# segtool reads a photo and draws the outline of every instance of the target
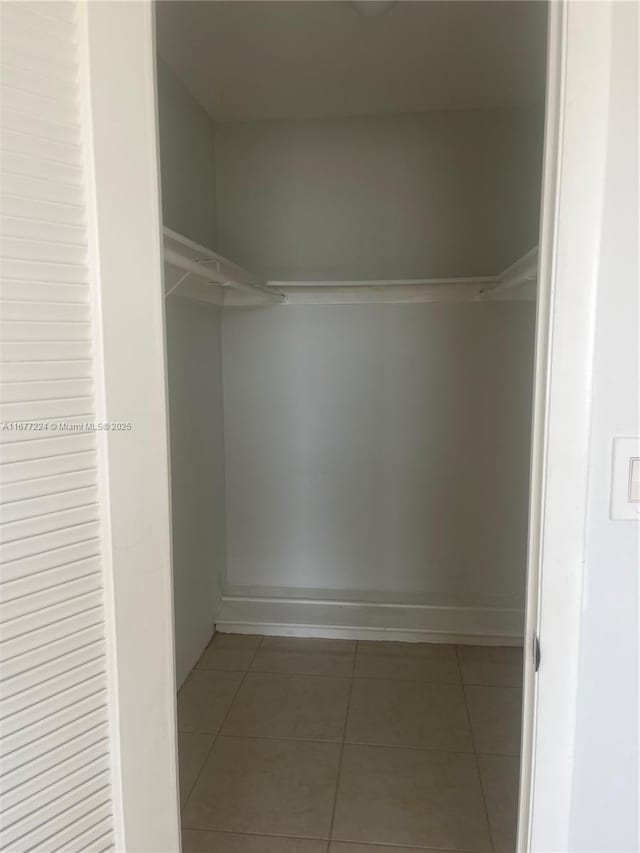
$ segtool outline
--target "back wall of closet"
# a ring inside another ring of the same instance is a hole
[[[367,279],[472,276],[498,273],[536,245],[542,135],[542,112],[523,109],[441,111],[364,117],[218,123],[215,127],[218,251],[266,279]]]
[[[453,631],[463,609],[486,613],[489,634],[495,609],[508,608],[517,634],[524,593],[531,381],[535,305],[529,302],[253,306],[220,308],[167,299],[167,322],[172,440],[177,650],[179,678],[195,660],[211,630],[220,589],[239,596],[408,602],[432,605]],[[460,111],[372,118],[214,123],[161,61],[159,78],[164,224],[271,279],[315,279],[462,276],[498,273],[536,244],[541,118],[534,110]]]
[[[285,587],[322,597],[334,590],[344,591],[347,598],[367,600],[378,593],[453,607],[522,606],[524,592],[533,312],[529,303],[503,302],[492,304],[380,304],[287,306],[271,308],[225,308],[223,314],[224,409],[227,486],[227,583],[232,587]]]

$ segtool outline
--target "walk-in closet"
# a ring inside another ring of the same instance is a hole
[[[183,847],[192,853],[394,853],[434,850],[514,853],[517,816],[538,233],[544,126],[547,9],[544,2],[225,2],[182,2],[156,3],[158,97],[171,462],[173,566]]]

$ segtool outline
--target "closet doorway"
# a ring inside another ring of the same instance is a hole
[[[188,851],[391,853],[403,850],[514,851],[518,808],[529,483],[547,45],[547,6],[537,2],[214,2],[157,4],[158,74],[172,476],[173,557],[183,850]]]

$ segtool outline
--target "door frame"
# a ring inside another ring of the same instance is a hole
[[[608,117],[612,2],[582,3],[575,0],[552,0],[549,6],[547,84],[543,181],[540,232],[530,496],[522,739],[517,851],[569,851],[583,582],[586,536],[595,318],[603,208]],[[534,643],[539,640],[539,668],[536,673]]]
[[[84,103],[93,241],[91,267],[96,297],[97,381],[101,420],[137,420],[127,441],[108,433],[101,437],[103,526],[109,545],[105,566],[110,666],[115,814],[118,850],[173,852],[180,849],[176,735],[176,715],[164,313],[153,2],[80,4],[79,36],[84,54],[87,80]],[[611,0],[598,4],[551,0],[549,7],[548,69],[532,441],[526,632],[527,650],[534,636],[540,637],[541,665],[536,674],[531,654],[525,654],[522,751],[517,850],[522,851],[568,850],[569,845],[588,474],[595,305],[606,147]]]
[[[80,52],[81,109],[89,236],[89,276],[93,308],[96,415],[99,422],[132,424],[129,430],[98,432],[100,517],[102,532],[112,778],[111,790],[116,849],[122,853],[174,853],[180,850],[180,819],[177,751],[176,692],[166,354],[156,80],[155,5],[151,0],[136,2],[76,2],[77,35]]]

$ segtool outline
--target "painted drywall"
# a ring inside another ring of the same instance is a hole
[[[220,309],[177,297],[167,299],[167,330],[171,465],[175,622],[176,626],[176,662],[178,683],[182,682],[211,638],[226,558],[225,530],[224,451]]]
[[[286,2],[266,0],[259,2],[191,2],[163,0],[157,4],[158,49],[216,120],[223,121],[409,113],[437,109],[491,108],[541,103],[544,99],[546,44],[546,2],[398,2],[388,15],[362,16],[348,2]]]
[[[187,300],[175,295],[166,300],[166,322],[170,425],[174,596],[177,684],[181,684],[213,634],[216,609],[225,569],[225,494],[220,309]],[[170,70],[160,60],[158,66],[158,89],[163,217],[163,224],[212,249],[216,243],[214,124]]]
[[[536,244],[541,167],[542,115],[535,111],[478,110],[342,119],[224,123],[216,125],[216,160],[219,251],[269,279],[365,279],[484,275],[498,273]]]
[[[223,318],[225,435],[227,490],[227,566],[229,586],[280,587],[341,592],[342,597],[368,597],[376,593],[440,604],[523,607],[526,549],[531,382],[533,359],[534,308],[531,303],[432,304],[378,304],[225,308]]]
[[[163,221],[164,225],[210,248],[216,248],[216,192],[214,123],[168,66],[159,57],[157,70],[160,152],[161,166]]]
[[[638,250],[638,7],[634,3],[613,4],[611,89],[604,214],[596,324],[589,507],[584,590],[570,849],[574,851],[631,851],[640,849],[638,793],[639,787],[639,641],[638,608],[640,552],[638,522],[609,520],[612,439],[617,436],[640,436],[639,364],[640,346],[638,318],[640,312]]]

